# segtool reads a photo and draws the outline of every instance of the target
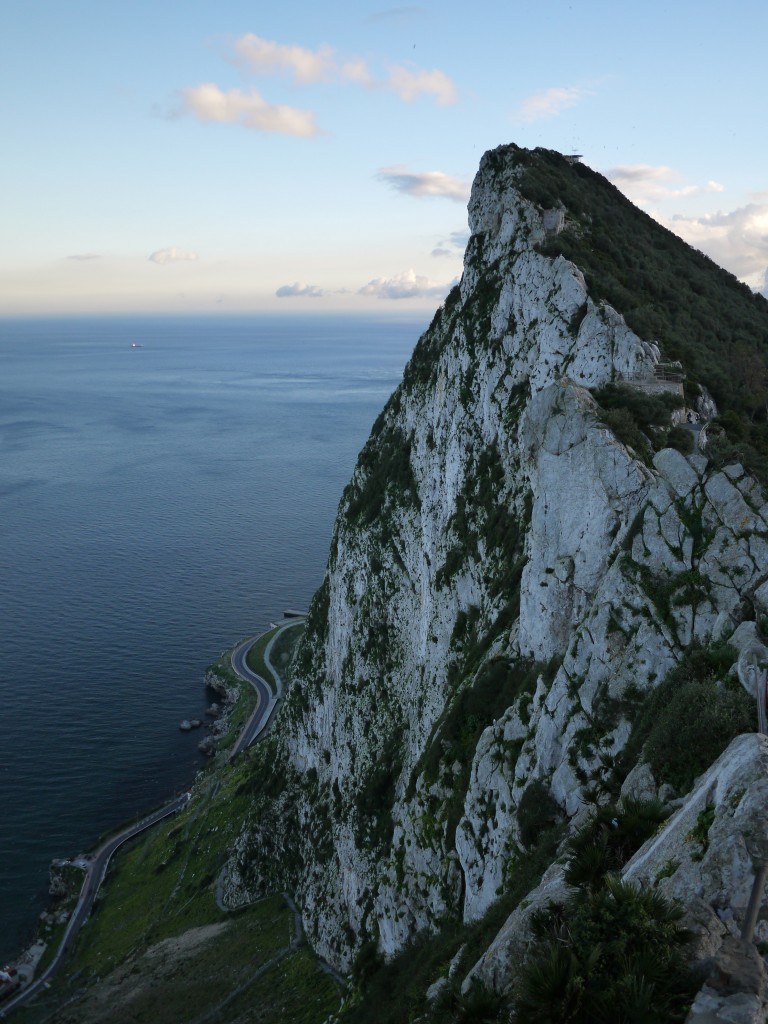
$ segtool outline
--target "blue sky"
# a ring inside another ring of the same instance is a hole
[[[608,176],[634,201],[757,289],[768,286],[768,167],[766,133],[768,6],[763,2],[649,2],[642,6],[595,0],[418,4],[389,7],[371,2],[257,4],[232,0],[130,0],[4,0],[0,14],[1,138],[0,314],[107,311],[379,310],[396,312],[434,308],[460,272],[469,185],[483,151],[506,142],[581,152],[586,163]]]

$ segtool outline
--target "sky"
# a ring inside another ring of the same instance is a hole
[[[395,6],[365,0],[268,4],[237,0],[2,0],[0,7],[0,315],[108,312],[291,311],[421,311],[435,308],[461,273],[469,188],[483,152],[507,142],[579,153],[641,207],[753,287],[768,292],[768,59],[768,4],[763,0],[650,0],[643,5],[589,0],[434,2]]]

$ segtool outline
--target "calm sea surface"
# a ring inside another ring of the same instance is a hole
[[[180,734],[178,721],[201,714],[208,703],[202,681],[205,666],[238,639],[262,629],[286,607],[305,607],[322,578],[336,506],[373,421],[396,383],[427,318],[283,317],[136,317],[0,320],[0,965],[17,954],[44,902],[49,861],[87,850],[100,833],[189,785],[200,762],[197,734]]]

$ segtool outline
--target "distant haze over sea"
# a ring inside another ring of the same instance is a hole
[[[106,317],[0,320],[0,700],[3,724],[0,760],[0,966],[18,953],[43,905],[49,860],[84,852],[100,833],[188,786],[203,761],[196,748],[200,733],[180,734],[178,721],[202,714],[206,705],[204,668],[236,640],[260,630],[286,607],[305,607],[322,579],[336,506],[373,421],[393,389],[428,317],[252,316],[229,317]]]

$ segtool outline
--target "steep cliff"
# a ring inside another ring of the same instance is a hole
[[[742,646],[759,638],[768,620],[768,505],[756,480],[726,457],[724,467],[698,450],[693,433],[640,423],[620,403],[664,406],[657,394],[659,353],[686,358],[688,406],[713,413],[710,391],[727,404],[739,401],[739,381],[711,379],[712,350],[669,312],[690,307],[706,275],[741,313],[742,335],[733,340],[765,369],[768,329],[765,304],[693,252],[687,279],[668,278],[666,306],[645,281],[633,280],[633,243],[680,257],[682,244],[633,208],[603,178],[557,154],[508,146],[484,155],[471,193],[465,272],[416,346],[402,382],[378,418],[340,503],[325,581],[315,597],[278,727],[263,749],[252,814],[223,875],[224,898],[234,907],[279,884],[294,890],[311,941],[322,955],[345,971],[371,946],[390,958],[420,932],[436,932],[449,921],[477,922],[520,882],[535,853],[545,867],[569,831],[584,823],[590,807],[618,799],[642,778],[645,795],[679,798],[738,732],[753,728],[749,699],[728,670]],[[699,696],[717,712],[704,749],[684,735],[679,765],[658,734],[660,714],[648,715],[654,695],[663,691],[665,709],[675,684],[703,686]],[[588,252],[589,232],[635,221],[640,225],[612,241],[628,250],[599,277],[594,253],[580,267],[562,253]],[[518,960],[496,956],[474,972],[501,991],[508,985]],[[683,391],[673,366],[668,391]],[[673,397],[659,422],[669,424]],[[606,387],[624,381],[633,391]]]

